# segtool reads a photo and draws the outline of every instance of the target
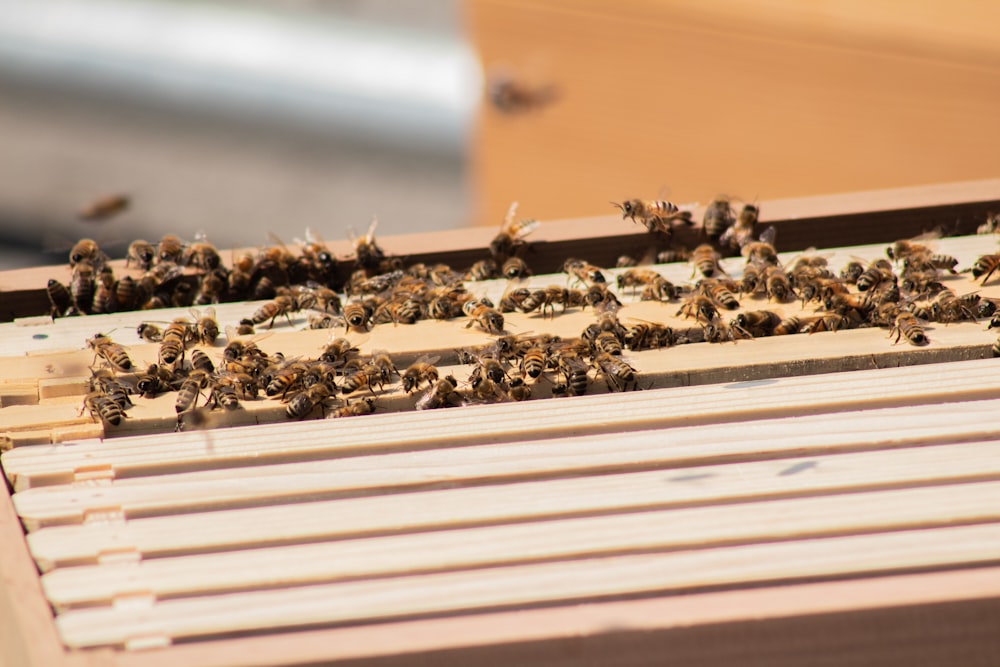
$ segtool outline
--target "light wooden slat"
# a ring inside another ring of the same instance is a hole
[[[982,395],[978,387],[995,379],[994,369],[1000,362],[993,359],[934,367],[935,381],[928,380],[928,369],[894,369],[728,385],[626,393],[615,397],[615,409],[609,412],[605,396],[587,396],[561,400],[558,412],[546,403],[482,406],[407,414],[373,415],[365,419],[264,425],[254,428],[127,438],[108,443],[87,443],[9,451],[3,454],[4,471],[15,488],[73,482],[78,468],[107,468],[109,476],[116,478],[206,468],[235,467],[393,451],[562,436],[568,427],[575,433],[625,432],[687,424],[708,424],[878,405],[888,397],[889,405],[975,399]]]
[[[158,599],[197,596],[236,591],[466,569],[537,562],[703,548],[837,535],[847,535],[1000,521],[1000,481],[749,503],[729,506],[667,510],[464,529],[151,560],[137,563],[58,568],[42,577],[47,598],[60,613],[71,607],[108,605],[131,594],[149,594]]]
[[[907,531],[838,538],[826,538],[665,554],[622,556],[355,582],[157,602],[150,607],[72,610],[60,615],[55,623],[68,646],[126,645],[133,641],[162,637],[171,640],[258,629],[276,629],[407,617],[428,614],[566,602],[676,590],[695,590],[708,587],[848,576],[996,563],[1000,558],[1000,524]]]
[[[996,400],[929,407],[916,417],[907,407],[720,425],[637,432],[613,447],[607,435],[477,446],[343,459],[335,466],[340,496],[438,488],[443,485],[471,486],[511,481],[670,468],[882,449],[897,449],[915,445],[1000,439],[1000,431],[986,421],[1000,403]],[[113,501],[117,492],[104,493],[105,505],[121,507]],[[126,489],[119,498],[127,501],[130,492]],[[253,487],[245,482],[245,492]],[[98,478],[103,469],[96,468]]]
[[[568,517],[711,505],[867,491],[878,489],[917,487],[997,479],[995,441],[897,451],[686,468],[681,470],[563,479],[335,500],[126,520],[122,508],[113,502],[93,503],[84,525],[54,526],[29,534],[28,539],[40,569],[47,571],[56,566],[98,563],[102,556],[120,551],[142,558],[402,533]]]

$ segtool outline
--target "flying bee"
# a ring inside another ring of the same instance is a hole
[[[270,320],[268,328],[272,328],[275,321],[278,317],[284,316],[290,326],[292,325],[290,314],[297,310],[297,304],[292,296],[284,295],[280,295],[271,300],[261,305],[250,318],[254,325],[260,324],[266,321]]]
[[[221,260],[218,250],[214,246],[207,242],[207,238],[204,233],[199,232],[195,237],[195,241],[184,248],[182,253],[182,257],[180,263],[186,266],[191,266],[205,272],[213,270],[219,267]]]
[[[377,218],[373,217],[364,236],[356,237],[352,230],[349,237],[355,247],[355,261],[357,266],[362,269],[369,275],[376,275],[381,264],[386,258],[385,251],[376,243],[375,232],[378,222]]]
[[[184,245],[183,241],[177,236],[172,234],[167,234],[162,237],[157,246],[157,255],[160,262],[167,262],[178,265],[183,264]]]
[[[196,407],[198,399],[201,395],[202,390],[208,386],[210,379],[209,374],[203,371],[192,371],[183,381],[180,386],[175,402],[175,410],[178,415],[182,413],[190,411]]]
[[[71,249],[69,255],[69,266],[75,270],[82,266],[88,267],[92,271],[99,271],[108,260],[107,256],[93,239],[86,238],[78,241]]]
[[[114,193],[102,196],[94,200],[83,206],[78,210],[77,215],[81,220],[93,222],[103,222],[112,218],[120,214],[129,208],[130,204],[130,200],[129,196],[123,193]]]
[[[747,264],[758,263],[770,265],[778,265],[779,259],[774,244],[776,233],[775,228],[772,226],[764,230],[761,234],[758,241],[753,241],[752,238],[741,247],[741,253],[747,260]]]
[[[347,303],[343,309],[343,316],[345,323],[345,331],[351,330],[367,332],[369,330],[375,310],[369,301],[352,301]]]
[[[776,328],[782,323],[782,316],[773,311],[762,310],[750,311],[738,314],[731,324],[734,326],[747,332],[754,337],[763,337],[774,335]]]
[[[703,218],[703,228],[707,236],[714,241],[718,241],[721,237],[735,222],[734,214],[730,198],[724,195],[720,195],[711,201],[706,208]]]
[[[415,408],[419,410],[434,409],[457,406],[461,403],[461,397],[457,392],[458,383],[454,376],[450,375],[439,379],[417,400]]]
[[[682,222],[687,225],[693,225],[691,210],[682,210],[672,202],[663,200],[647,200],[635,198],[619,202],[609,202],[621,211],[623,220],[627,218],[644,225],[650,233],[659,232],[669,236],[673,234],[673,223]]]
[[[97,357],[104,359],[112,368],[118,371],[126,372],[132,369],[133,364],[125,348],[119,344],[113,342],[111,338],[105,335],[99,333],[87,340],[87,345],[95,351],[95,362]]]
[[[403,390],[409,393],[419,388],[421,384],[425,383],[433,385],[439,378],[439,372],[437,368],[434,364],[439,360],[438,356],[424,355],[420,357],[403,372],[401,376],[401,383]]]
[[[333,397],[333,392],[327,384],[323,383],[317,383],[310,387],[295,394],[288,402],[286,406],[286,413],[288,418],[302,420],[318,407],[325,407],[327,402]]]
[[[510,258],[525,244],[524,239],[536,229],[540,224],[537,220],[529,219],[515,220],[518,204],[515,200],[510,206],[504,218],[498,233],[490,242],[489,249],[491,256],[496,263],[504,264]]]
[[[463,313],[470,319],[465,328],[470,328],[474,323],[487,332],[493,334],[502,334],[504,330],[504,318],[502,314],[482,299],[471,299],[463,304]]]
[[[692,265],[692,277],[698,273],[705,277],[709,278],[713,277],[716,273],[726,274],[720,265],[721,256],[711,244],[701,244],[695,248],[692,252],[690,261]]]
[[[502,275],[508,279],[513,280],[531,276],[532,272],[525,261],[519,257],[509,257],[503,264],[501,271]]]
[[[49,279],[46,288],[46,292],[50,305],[50,312],[53,318],[64,315],[69,310],[73,300],[69,288],[58,280],[54,279]]]
[[[893,344],[897,344],[901,338],[905,338],[911,345],[918,346],[922,346],[926,345],[930,342],[922,326],[917,318],[914,314],[907,311],[899,312],[890,330],[889,338],[895,333],[896,337]]]
[[[636,370],[620,357],[603,352],[594,357],[594,365],[604,377],[609,391],[625,391],[630,383],[636,387],[637,383]]]
[[[331,418],[340,418],[372,414],[376,408],[375,397],[365,396],[353,401],[349,401],[346,405],[337,408],[332,411],[329,416]]]
[[[600,268],[595,266],[584,260],[570,258],[565,261],[563,267],[563,271],[580,282],[588,286],[597,283],[605,283],[606,280]]]
[[[122,407],[113,400],[101,392],[90,392],[85,396],[83,410],[88,410],[94,419],[99,419],[104,425],[119,426],[126,416]]]
[[[977,279],[982,275],[981,285],[985,285],[992,275],[1000,266],[1000,254],[987,254],[977,258],[971,269],[972,277]]]

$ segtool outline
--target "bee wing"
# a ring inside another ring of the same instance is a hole
[[[371,222],[369,224],[365,237],[366,243],[373,244],[375,240],[375,230],[378,223],[378,219],[373,215]]]
[[[777,232],[775,226],[769,226],[761,232],[759,237],[759,241],[765,243],[772,245],[774,244]]]
[[[441,355],[432,355],[428,353],[420,356],[415,360],[413,365],[420,364],[425,364],[434,365],[441,359]]]
[[[519,205],[517,201],[513,201],[509,207],[501,225],[501,232],[507,232],[511,230],[514,224],[515,217],[518,206]]]

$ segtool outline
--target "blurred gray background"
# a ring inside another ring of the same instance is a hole
[[[155,241],[168,231],[189,240],[201,232],[218,247],[265,244],[269,233],[290,242],[313,228],[326,240],[344,239],[351,228],[362,233],[374,214],[379,218],[379,235],[443,229],[466,225],[470,202],[466,168],[468,139],[482,92],[481,68],[463,34],[458,3],[453,0],[349,0],[328,3],[299,0],[259,0],[239,3],[154,0],[0,0],[0,268],[63,263],[67,249],[80,237],[93,237],[118,257],[135,237]],[[75,212],[89,201],[113,192],[126,192],[134,202],[128,212],[106,223],[80,222]]]

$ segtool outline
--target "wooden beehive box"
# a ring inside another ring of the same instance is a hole
[[[221,428],[175,433],[173,397],[137,401],[121,428],[105,428],[80,409],[93,353],[83,350],[87,336],[110,331],[140,362],[155,358],[156,348],[128,338],[149,312],[48,320],[28,316],[0,326],[6,347],[0,377],[0,427],[8,449],[0,459],[8,486],[0,499],[0,654],[3,665],[140,664],[226,665],[552,663],[677,664],[996,664],[1000,657],[1000,431],[995,424],[1000,376],[985,321],[928,326],[929,346],[893,345],[883,329],[873,328],[625,352],[638,374],[640,391],[609,394],[596,377],[590,395],[413,412],[414,399],[391,384],[378,398],[381,413],[351,419],[288,421],[278,401],[249,402]],[[808,246],[822,247],[835,267],[855,255],[870,259],[883,253],[886,242],[936,227],[969,235],[1000,205],[1000,181],[982,182],[762,203],[762,223],[774,225],[785,261]],[[611,218],[542,223],[527,258],[537,271],[553,271],[570,255],[607,267],[620,254],[641,252],[651,241],[642,228]],[[493,339],[458,320],[377,327],[358,339],[364,351],[385,348],[407,360]],[[495,230],[467,231],[381,240],[386,250],[461,266],[479,258]],[[5,310],[25,316],[37,308],[40,286],[60,268],[0,274]],[[315,355],[329,331],[301,331],[303,315],[262,335],[258,345],[294,355]],[[552,317],[508,313],[509,332],[576,334],[595,315],[572,310]],[[997,248],[994,236],[964,236],[936,242],[964,268]],[[678,303],[637,303],[622,289],[622,319],[675,321]],[[944,278],[954,291],[1000,298],[1000,288],[960,274]],[[236,321],[260,304],[217,305],[220,322]],[[656,268],[679,283],[691,277],[688,265]],[[471,288],[497,295],[504,283],[480,283]],[[742,310],[779,306],[747,297]],[[469,370],[453,363],[448,367],[462,381]],[[742,258],[722,261],[737,276]],[[566,277],[535,276],[541,285]]]

